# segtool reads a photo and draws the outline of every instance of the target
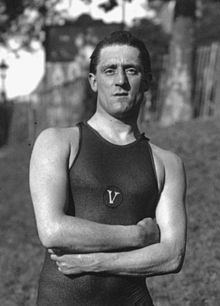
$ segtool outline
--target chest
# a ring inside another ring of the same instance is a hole
[[[94,143],[88,147],[86,143],[82,144],[78,157],[70,171],[70,182],[75,213],[76,216],[98,222],[113,224],[133,224],[146,217],[154,217],[158,194],[157,183],[151,153],[146,142],[142,142],[132,146],[122,147],[105,145],[99,146]]]

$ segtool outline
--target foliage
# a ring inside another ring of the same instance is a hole
[[[12,37],[18,44],[14,44],[13,48],[27,48],[31,49],[32,43],[38,41],[43,42],[44,40],[45,34],[44,30],[46,25],[57,24],[61,24],[65,23],[66,19],[67,11],[63,10],[57,10],[57,6],[62,3],[62,0],[0,0],[0,34],[1,32],[0,44],[3,44],[10,48],[11,46],[10,42]],[[118,5],[118,0],[105,0],[98,6],[106,12],[113,9],[114,7]],[[87,4],[91,4],[92,0],[81,0]],[[123,0],[130,2],[133,0]]]
[[[0,0],[0,9],[1,13],[0,24],[0,30],[1,34],[0,43],[6,45],[10,48],[14,49],[22,47],[31,48],[33,42],[38,41],[43,41],[44,37],[44,25],[52,23],[58,23],[63,20],[63,11],[57,12],[56,5],[62,1],[60,0],[30,0],[32,1],[24,0]],[[15,42],[11,47],[11,38],[13,38]]]
[[[64,23],[66,18],[67,13],[63,10],[57,11],[57,6],[63,1],[61,0],[0,0],[0,44],[4,44],[13,49],[23,47],[28,48],[32,48],[34,42],[38,41],[42,42],[45,37],[45,25],[52,24],[57,24]],[[208,2],[204,0],[200,0],[203,4],[205,8],[204,11],[204,26],[209,26],[209,31],[202,31],[202,35],[216,37],[219,31],[211,30],[212,26],[218,24],[218,10],[220,2],[219,0],[212,0]],[[112,9],[119,4],[117,0],[104,0],[99,6],[106,12]],[[159,9],[163,3],[169,0],[149,0],[149,4],[155,9]],[[80,0],[89,5],[93,0]],[[11,40],[12,36],[16,42],[12,47]],[[182,6],[183,0],[178,0],[177,2]],[[123,0],[130,2],[133,0]],[[209,10],[205,10],[207,6]],[[194,0],[189,1],[194,2]]]
[[[17,44],[17,48],[22,47],[30,48],[33,41],[44,41],[44,26],[50,24],[57,24],[61,23],[65,21],[66,11],[57,11],[57,5],[63,1],[61,0],[0,0],[0,11],[1,15],[0,20],[0,30],[1,34],[0,43],[8,45],[10,48],[10,37],[16,38]],[[104,0],[99,6],[106,12],[111,10],[119,4],[118,0]],[[91,4],[92,0],[80,0],[87,4]],[[133,0],[125,0],[124,1],[130,2]]]

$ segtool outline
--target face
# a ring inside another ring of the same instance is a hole
[[[96,74],[90,74],[89,78],[91,87],[97,94],[97,110],[108,113],[109,115],[120,118],[129,114],[134,110],[138,108],[144,97],[144,93],[148,88],[148,83],[144,77],[143,69],[139,57],[139,50],[135,47],[124,45],[113,45],[102,48],[100,53],[98,65],[97,64]]]

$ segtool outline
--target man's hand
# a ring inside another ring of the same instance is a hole
[[[59,255],[55,254],[53,250],[49,249],[48,251],[51,255],[50,256],[53,261],[55,261],[57,266],[58,266],[58,270],[64,274],[69,275],[71,274],[74,275],[91,272],[95,272],[94,269],[95,268],[97,263],[98,263],[98,256],[102,254],[102,253],[81,254],[71,254]]]
[[[138,222],[136,226],[138,227],[140,238],[140,247],[144,247],[152,244],[159,243],[160,239],[160,231],[158,226],[155,220],[151,218],[145,218]]]

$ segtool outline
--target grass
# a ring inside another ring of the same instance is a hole
[[[31,306],[35,305],[34,301],[36,297],[36,284],[42,259],[43,252],[37,237],[28,186],[28,162],[31,151],[23,145],[19,147],[10,147],[1,150],[0,167],[1,170],[0,175],[0,191],[1,195],[0,200],[0,227],[1,231],[0,248],[1,252],[0,263],[0,272],[1,276],[0,291],[0,305],[5,306],[29,305]]]
[[[184,265],[182,270],[179,274],[162,277],[152,278],[153,294],[158,301],[163,300],[163,298],[168,301],[168,305],[195,306],[219,306],[220,296],[220,241],[219,237],[220,233],[220,212],[219,208],[220,192],[220,160],[219,156],[220,148],[220,122],[217,120],[196,121],[179,124],[174,127],[166,129],[157,129],[153,131],[152,141],[165,148],[172,148],[172,150],[182,157],[186,169],[188,184],[187,201],[188,223],[188,239],[186,256]]]
[[[219,207],[220,193],[220,167],[219,163],[220,141],[220,121],[216,120],[196,120],[191,122],[177,124],[173,127],[165,128],[154,126],[147,127],[152,142],[169,149],[181,156],[185,164],[188,182],[187,204],[188,218],[188,236],[187,251],[184,265],[182,270],[179,274],[155,277],[149,278],[148,283],[156,305],[161,306],[218,306],[220,299],[220,238],[220,211]],[[38,276],[42,264],[44,251],[41,247],[37,236],[29,192],[28,183],[28,166],[30,154],[30,148],[25,142],[19,146],[11,146],[0,149],[0,229],[1,233],[0,246],[0,273],[1,277],[0,288],[0,306],[31,306],[35,305]]]

